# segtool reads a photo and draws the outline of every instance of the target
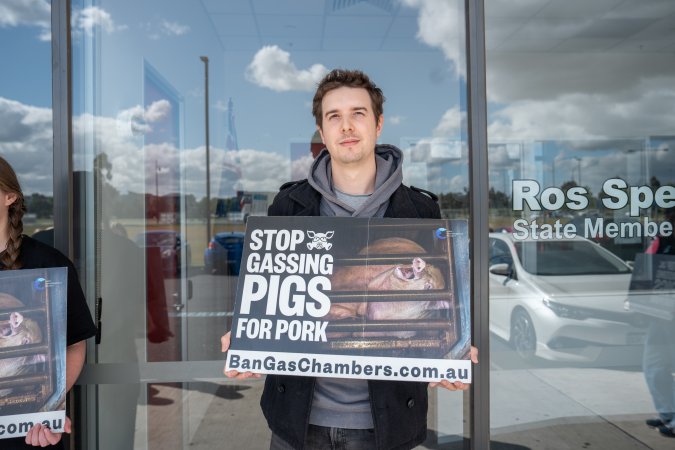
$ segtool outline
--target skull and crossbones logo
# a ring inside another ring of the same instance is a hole
[[[313,240],[306,245],[309,250],[317,249],[321,249],[330,250],[333,244],[326,242],[334,236],[334,231],[329,231],[325,233],[320,233],[308,230],[307,235]]]

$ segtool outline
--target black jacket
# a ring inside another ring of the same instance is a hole
[[[368,385],[377,449],[409,449],[421,443],[426,439],[428,398],[427,383],[369,380]],[[269,427],[276,434],[297,449],[303,448],[308,425],[316,378],[291,376],[267,375],[261,402],[261,406]],[[284,185],[268,210],[268,216],[319,216],[320,194],[304,180]],[[391,197],[385,216],[392,218],[440,218],[440,211],[434,195],[421,190],[401,185]]]

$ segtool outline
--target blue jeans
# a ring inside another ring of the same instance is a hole
[[[307,433],[305,445],[305,449],[310,450],[370,450],[375,448],[375,435],[373,429],[350,429],[326,427],[318,426],[310,424]],[[287,443],[276,434],[272,434],[270,446],[270,450],[296,450],[292,446]]]
[[[673,379],[673,373],[675,369],[675,321],[669,321],[657,319],[651,319],[647,333],[643,357],[643,363],[644,375],[655,407],[661,420],[672,428],[675,428],[675,383]]]

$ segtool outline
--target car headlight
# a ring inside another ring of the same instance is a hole
[[[581,308],[576,307],[562,304],[554,301],[548,298],[543,298],[543,304],[553,311],[559,317],[572,319],[579,320],[584,320],[589,317],[587,313]]]

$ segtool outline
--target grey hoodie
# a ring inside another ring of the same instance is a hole
[[[359,208],[355,209],[338,198],[332,183],[331,160],[328,152],[325,148],[317,157],[312,165],[308,178],[308,183],[322,195],[320,210],[322,216],[361,217],[383,217],[389,203],[389,198],[402,183],[402,169],[403,153],[395,146],[384,144],[375,146],[376,170],[375,190]]]
[[[403,153],[397,148],[390,145],[377,145],[375,149],[376,167],[375,189],[357,209],[338,198],[332,183],[331,162],[329,152],[325,149],[318,155],[311,168],[308,177],[309,184],[321,194],[320,215],[325,216],[352,217],[383,217],[389,203],[389,199],[402,183],[402,167]],[[332,378],[317,378],[315,388],[309,422],[315,425],[356,429],[366,429],[373,428],[372,416],[367,381],[363,380]]]

